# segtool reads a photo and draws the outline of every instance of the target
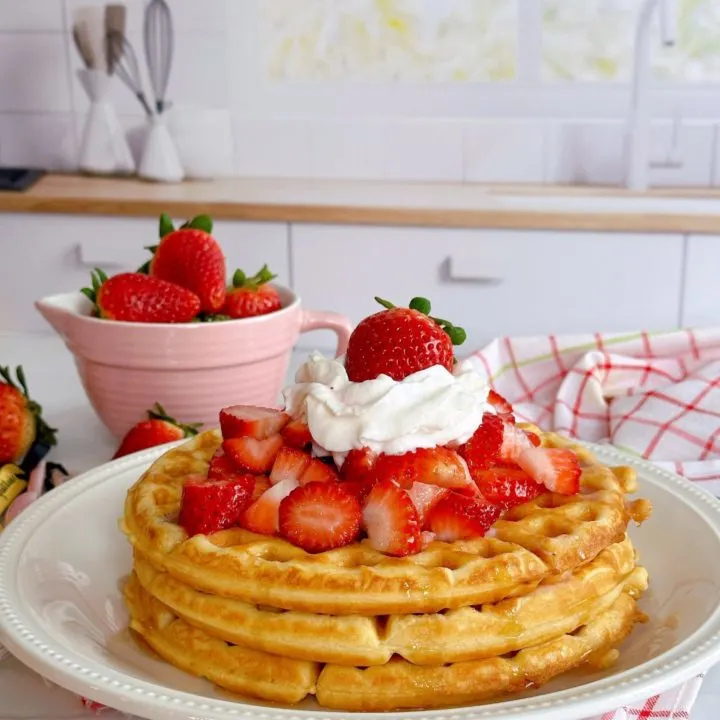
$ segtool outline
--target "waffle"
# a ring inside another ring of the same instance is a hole
[[[225,642],[188,623],[147,592],[133,573],[126,585],[125,594],[131,617],[131,628],[161,657],[185,671],[208,679],[224,689],[276,702],[296,703],[313,693],[322,706],[353,711],[378,711],[435,707],[476,702],[541,685],[553,677],[595,658],[603,658],[632,631],[633,625],[643,618],[630,594],[622,591],[607,608],[569,634],[565,634],[504,656],[421,667],[396,656],[382,666],[352,667],[293,659]]]
[[[636,489],[634,472],[629,468],[609,468],[600,464],[583,447],[573,446],[583,466],[580,495],[566,496],[547,493],[507,513],[493,528],[494,536],[452,543],[433,543],[422,552],[403,558],[392,558],[372,549],[367,541],[313,556],[279,538],[260,536],[238,528],[190,538],[176,522],[186,474],[207,472],[209,459],[222,441],[219,431],[207,431],[160,457],[128,492],[122,526],[138,554],[158,569],[196,590],[238,600],[249,604],[316,614],[349,615],[387,615],[440,612],[444,610],[496,602],[530,593],[542,582],[594,560],[606,547],[623,540],[630,519],[643,520],[649,512],[642,500],[628,505],[624,495]],[[563,447],[569,443],[555,434],[540,434],[544,446]]]
[[[572,573],[547,579],[534,592],[519,598],[507,599],[493,605],[469,606],[444,613],[399,615],[384,617],[322,615],[260,607],[235,599],[199,592],[165,572],[158,571],[142,556],[135,556],[135,572],[143,588],[188,623],[222,640],[254,649],[298,659],[343,665],[375,666],[386,664],[394,654],[420,666],[480,659],[517,651],[572,631],[612,605],[623,591],[636,595],[647,587],[647,572],[635,565],[635,554],[629,538],[602,551],[593,561]]]

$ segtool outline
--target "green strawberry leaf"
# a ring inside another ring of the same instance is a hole
[[[160,239],[164,238],[168,234],[174,231],[175,229],[172,221],[168,214],[162,213],[159,220],[159,235]]]
[[[209,215],[205,214],[201,214],[193,218],[182,225],[180,229],[196,229],[201,230],[211,235],[213,228],[213,221]]]
[[[237,269],[233,276],[232,286],[229,290],[241,288],[254,289],[276,278],[278,276],[272,273],[266,263],[254,276],[248,277],[241,269]]]

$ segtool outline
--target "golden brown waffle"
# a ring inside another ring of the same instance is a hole
[[[322,615],[257,607],[239,600],[200,592],[179,581],[168,573],[157,571],[147,560],[135,555],[135,572],[144,589],[190,624],[228,642],[293,658],[344,665],[385,665],[395,653],[415,664],[428,665],[492,657],[540,643],[574,630],[611,606],[622,591],[637,595],[647,587],[647,572],[635,565],[635,552],[628,538],[606,549],[594,560],[566,577],[556,576],[545,581],[533,592],[520,598],[504,600],[494,605],[470,606],[442,613],[399,615],[384,617]]]
[[[197,590],[260,605],[291,610],[339,615],[383,615],[436,612],[441,610],[495,602],[531,592],[541,581],[593,560],[606,547],[623,539],[630,518],[643,519],[646,509],[627,507],[624,494],[635,490],[635,476],[631,468],[608,468],[598,463],[584,448],[574,446],[583,466],[580,495],[564,496],[547,493],[509,513],[495,525],[493,537],[450,543],[433,542],[426,550],[405,558],[392,558],[372,549],[366,541],[314,556],[279,538],[260,536],[238,528],[189,539],[177,522],[184,478],[191,473],[206,473],[210,457],[222,441],[219,431],[206,432],[165,454],[156,461],[127,494],[123,528],[137,552],[159,569]],[[563,446],[567,443],[557,435],[540,433],[544,446]]]
[[[398,709],[435,707],[474,702],[537,686],[593,657],[603,655],[626,637],[641,618],[633,598],[624,592],[605,610],[575,631],[505,656],[440,665],[418,666],[396,657],[381,666],[358,668],[286,658],[224,642],[187,623],[146,592],[133,574],[125,588],[126,599],[131,615],[131,627],[158,654],[176,667],[205,678],[228,690],[269,700],[293,704],[314,693],[322,706],[347,710],[378,711]]]

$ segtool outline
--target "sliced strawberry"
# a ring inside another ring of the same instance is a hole
[[[495,412],[508,422],[513,423],[515,422],[512,405],[503,397],[498,393],[491,389],[489,392],[487,400],[489,404],[493,406]]]
[[[536,482],[541,483],[548,489],[557,493],[569,495],[579,492],[581,469],[576,455],[569,449],[534,447],[523,452],[518,459],[518,463]]]
[[[279,513],[279,528],[281,536],[293,544],[309,552],[321,552],[341,547],[355,541],[360,534],[362,513],[359,501],[338,483],[311,482],[293,490],[280,504]]]
[[[423,550],[427,548],[430,544],[436,540],[436,534],[428,531],[422,531],[420,537],[420,549]]]
[[[292,479],[299,482],[303,473],[311,462],[311,456],[307,453],[297,449],[289,447],[281,447],[274,461],[270,475],[270,481],[272,485],[287,479]]]
[[[458,452],[466,461],[470,474],[474,478],[477,473],[489,468],[498,461],[503,443],[503,439],[505,424],[499,416],[489,412],[484,414],[482,422],[473,435],[466,443],[458,448]]]
[[[208,470],[208,480],[237,480],[244,478],[252,492],[255,486],[255,476],[238,470],[234,464],[225,454],[221,447],[215,453],[210,462]]]
[[[269,437],[280,432],[290,419],[286,413],[272,409],[252,406],[237,405],[221,409],[219,417],[222,434],[225,440],[241,437],[250,437],[261,440]]]
[[[532,447],[532,444],[526,432],[514,425],[508,422],[503,422],[503,430],[502,443],[500,448],[499,457],[500,461],[507,463],[517,463],[519,456],[523,451]]]
[[[447,495],[434,506],[428,515],[426,525],[429,530],[436,534],[436,540],[447,542],[484,536],[487,531],[501,514],[502,508],[489,502],[481,497],[471,497],[452,492]]]
[[[282,428],[281,434],[286,445],[300,449],[304,449],[312,443],[312,437],[308,426],[305,422],[298,420],[292,420]]]
[[[534,480],[523,469],[512,467],[495,467],[478,473],[475,479],[481,493],[489,502],[509,508],[523,503],[533,499],[545,491],[545,487]]]
[[[361,448],[359,449],[353,449],[349,451],[340,469],[342,477],[349,480],[356,480],[365,478],[372,473],[378,457],[377,453],[373,452],[368,448]]]
[[[271,484],[267,475],[260,475],[255,477],[255,486],[253,492],[252,498],[252,502],[256,501],[263,493],[271,487]]]
[[[245,475],[236,479],[220,480],[210,480],[201,475],[191,475],[184,482],[179,519],[179,523],[190,536],[198,534],[209,534],[235,525],[240,519],[243,513],[250,503],[255,479]]]
[[[240,523],[243,528],[259,534],[270,535],[278,534],[279,526],[279,508],[281,501],[291,493],[298,485],[297,481],[291,480],[285,480],[270,487],[254,502],[243,512]]]
[[[257,474],[262,474],[269,471],[282,445],[282,437],[277,434],[261,440],[250,437],[241,437],[225,440],[223,444],[223,450],[238,469]]]
[[[368,496],[362,513],[363,521],[371,546],[381,552],[395,556],[404,556],[417,552],[420,548],[420,524],[417,512],[408,494],[401,488],[389,480],[381,480],[373,487]]]
[[[541,445],[541,441],[540,437],[536,434],[526,430],[526,434],[530,442],[534,447],[538,447]]]
[[[378,457],[374,470],[378,479],[391,480],[405,488],[410,488],[414,482],[422,482],[443,487],[460,489],[464,488],[476,493],[476,488],[470,476],[466,463],[457,452],[449,448],[441,447],[421,448],[414,451],[400,455],[388,455],[382,454]]]
[[[417,511],[420,522],[422,526],[429,511],[437,502],[450,492],[449,488],[444,488],[434,485],[421,482],[415,482],[407,492]]]
[[[362,479],[348,480],[341,480],[340,485],[347,491],[354,495],[363,506],[376,481],[372,477],[367,477]]]
[[[304,471],[300,479],[301,486],[314,482],[338,482],[338,474],[334,466],[317,458],[313,458]]]

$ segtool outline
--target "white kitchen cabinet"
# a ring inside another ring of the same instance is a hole
[[[150,257],[144,246],[157,244],[157,221],[152,218],[130,218],[62,215],[0,214],[0,331],[26,332],[51,330],[32,305],[35,300],[47,295],[75,290],[87,285],[93,268],[100,267],[110,274],[136,269]],[[284,224],[228,222],[216,222],[214,233],[226,254],[229,279],[236,268],[241,267],[248,273],[255,273],[266,262],[278,276],[278,282],[289,283],[288,242],[288,226]]]
[[[704,236],[689,236],[687,240],[687,250],[686,269],[682,307],[682,325],[686,327],[720,326],[720,236],[702,235]]]
[[[681,235],[511,231],[292,225],[291,260],[295,288],[308,308],[338,310],[355,322],[381,308],[372,299],[376,295],[405,306],[413,296],[424,295],[432,301],[433,313],[465,327],[468,333],[467,348],[478,348],[496,336],[670,328],[678,326],[682,276],[683,239]],[[302,346],[328,348],[329,335],[303,335]]]

